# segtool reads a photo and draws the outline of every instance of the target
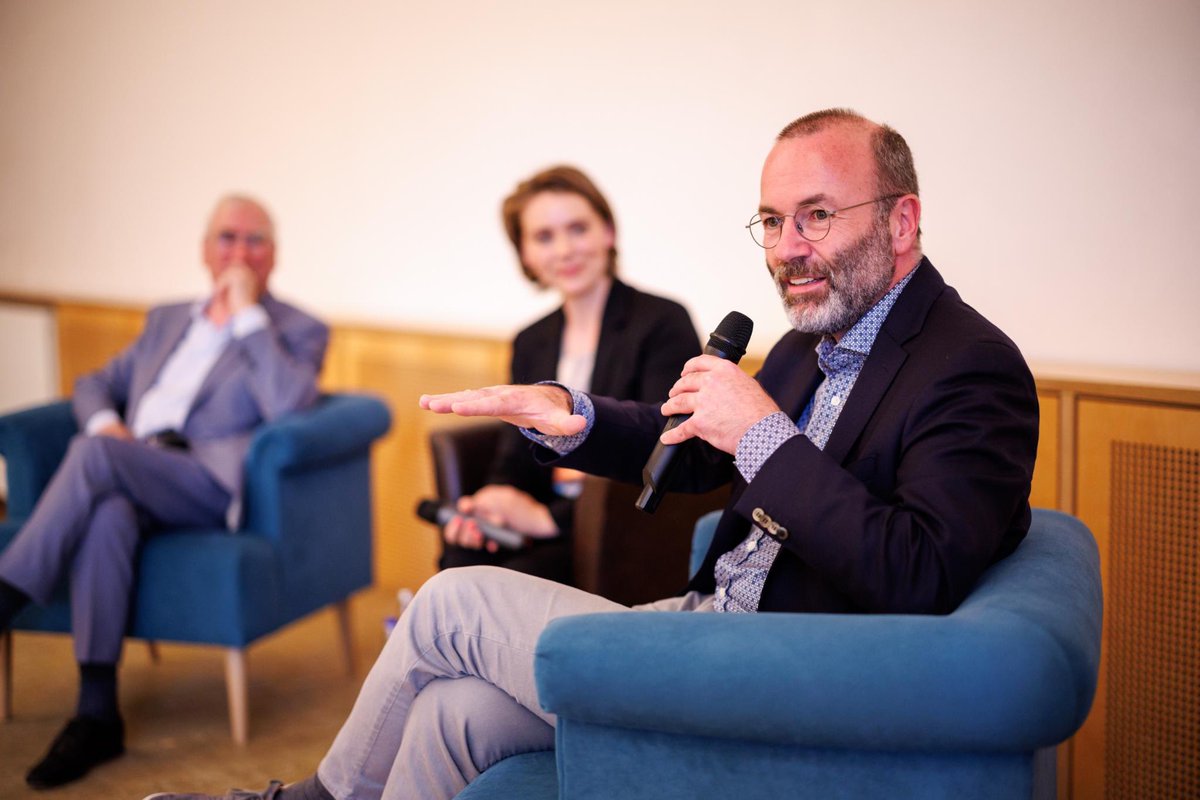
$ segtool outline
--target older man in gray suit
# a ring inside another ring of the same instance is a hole
[[[236,526],[243,476],[243,462],[256,426],[311,403],[317,395],[316,381],[329,337],[324,324],[269,295],[266,287],[275,262],[274,224],[261,203],[233,194],[218,201],[203,238],[203,258],[212,278],[212,295],[202,300],[152,308],[140,338],[103,368],[76,381],[73,410],[81,429],[26,525],[0,557],[0,632],[28,601],[46,602],[64,575],[70,582],[74,647],[82,678],[77,712],[26,779],[33,788],[49,788],[80,778],[93,766],[123,753],[123,726],[117,705],[116,670],[129,610],[138,539],[158,526]]]

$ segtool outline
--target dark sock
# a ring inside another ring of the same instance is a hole
[[[30,597],[23,592],[0,578],[0,631],[8,630],[12,619],[30,602]]]
[[[283,788],[277,796],[282,800],[336,800],[321,783],[315,773],[308,778],[295,784],[289,785]]]
[[[103,663],[80,663],[80,692],[77,710],[77,716],[85,716],[106,721],[112,721],[119,718],[117,700],[116,665]]]

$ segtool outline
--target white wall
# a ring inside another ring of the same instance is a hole
[[[59,385],[54,318],[50,309],[0,302],[0,413],[49,401],[58,396]]]
[[[276,290],[334,319],[506,335],[548,306],[519,276],[498,222],[498,201],[523,175],[556,161],[572,161],[592,173],[617,207],[625,275],[635,284],[672,294],[687,303],[703,332],[734,307],[759,323],[751,349],[761,353],[787,324],[743,226],[757,205],[758,172],[776,131],[796,115],[831,105],[846,105],[898,127],[914,149],[922,182],[926,252],[967,299],[1007,329],[1032,359],[1200,371],[1199,269],[1191,246],[1200,174],[1200,5],[1193,0],[1121,3],[1080,0],[728,3],[711,0],[620,0],[588,4],[551,0],[434,2],[241,0],[0,0],[0,288],[147,303],[203,290],[197,245],[203,218],[218,193],[237,188],[261,195],[277,214],[282,247]]]

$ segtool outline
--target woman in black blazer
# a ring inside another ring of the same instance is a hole
[[[524,274],[537,285],[559,292],[563,305],[517,334],[512,347],[511,382],[516,383],[556,380],[573,388],[617,398],[654,402],[664,402],[685,361],[700,353],[700,343],[688,312],[676,302],[639,291],[616,279],[616,223],[607,200],[585,174],[572,167],[558,165],[522,181],[502,205],[502,218]],[[459,501],[458,511],[475,515],[526,535],[526,546],[518,550],[500,550],[484,539],[474,521],[458,516],[445,526],[441,568],[483,564],[498,565],[566,583],[572,582],[571,535],[574,500],[580,489],[582,474],[539,466],[531,456],[529,443],[514,427],[506,426],[485,487]]]

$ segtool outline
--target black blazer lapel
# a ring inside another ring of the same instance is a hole
[[[944,280],[927,259],[922,259],[918,270],[889,313],[872,346],[871,351],[824,449],[825,453],[839,463],[843,462],[863,431],[892,382],[908,357],[904,344],[919,332],[933,303],[945,288]]]
[[[824,453],[839,463],[843,462],[864,429],[895,376],[907,358],[907,352],[881,330],[875,341],[862,371],[855,382],[846,406],[841,413],[824,449]]]
[[[620,358],[628,358],[632,355],[622,352],[626,338],[620,334],[628,325],[632,307],[633,289],[614,278],[606,301],[601,323],[601,330],[591,380],[590,393],[608,396],[616,393],[611,385]]]
[[[556,375],[565,318],[561,308],[550,314],[531,331],[534,335],[524,338],[521,348],[514,349],[512,379],[519,383],[531,383],[539,380],[554,379]]]
[[[796,379],[786,381],[780,391],[773,396],[782,411],[794,421],[798,421],[805,408],[823,379],[824,375],[819,368],[816,348],[810,347],[805,349],[799,362],[795,367]]]

